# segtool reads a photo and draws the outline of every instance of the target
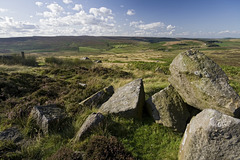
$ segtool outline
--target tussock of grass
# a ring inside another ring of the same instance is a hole
[[[118,137],[123,144],[126,149],[132,153],[135,158],[142,159],[177,159],[178,150],[182,135],[174,132],[170,129],[163,126],[155,123],[148,118],[146,118],[142,121],[136,121],[132,119],[126,119],[118,117],[112,117],[113,123],[108,125],[108,129],[111,135]]]
[[[65,59],[53,57],[48,57],[50,58],[45,58],[45,63],[53,65],[56,65],[66,67],[75,67],[73,66],[83,67],[83,66],[87,68],[91,67],[93,64],[93,62],[89,60],[82,60],[78,58],[72,59],[67,58]]]
[[[228,76],[230,80],[229,83],[234,89],[239,95],[240,93],[240,78],[239,80],[240,74],[240,67],[233,66],[229,66],[223,65],[225,66],[221,66],[223,70]]]
[[[34,56],[27,56],[26,58],[22,58],[21,56],[14,55],[12,56],[7,57],[9,58],[4,58],[4,56],[1,57],[0,55],[0,64],[9,65],[17,65],[30,66],[34,66],[32,67],[38,66],[38,64],[36,60],[36,57]]]

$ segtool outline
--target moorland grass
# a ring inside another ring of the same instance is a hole
[[[114,142],[117,146],[124,146],[119,149],[122,153],[130,152],[136,159],[152,160],[159,159],[177,159],[177,156],[182,134],[175,132],[170,129],[155,123],[145,114],[142,120],[137,120],[111,116],[107,116],[107,120],[105,124],[97,128],[94,133],[82,141],[73,144],[74,136],[84,122],[88,115],[97,111],[97,109],[83,108],[79,107],[79,102],[107,86],[113,85],[116,89],[137,78],[143,78],[146,99],[169,85],[168,78],[170,73],[168,69],[171,62],[177,54],[189,48],[198,48],[203,51],[221,66],[228,76],[230,80],[230,85],[240,94],[240,65],[237,59],[239,55],[237,49],[238,41],[224,40],[224,42],[219,44],[220,47],[209,47],[204,45],[202,40],[187,41],[165,42],[150,43],[145,41],[137,42],[128,41],[114,42],[106,41],[96,41],[96,45],[93,42],[87,41],[80,45],[71,43],[69,44],[78,49],[80,46],[80,52],[65,52],[65,51],[50,53],[39,53],[36,62],[42,62],[41,66],[33,67],[25,66],[21,63],[12,66],[4,64],[0,65],[0,85],[1,89],[0,102],[0,131],[15,125],[18,125],[27,143],[21,147],[9,142],[4,146],[0,143],[0,151],[6,151],[2,156],[6,159],[46,159],[49,157],[63,157],[67,154],[73,155],[75,151],[85,152],[90,150],[95,147],[91,141],[93,137],[97,137],[104,142],[103,144],[99,143],[99,147],[105,143]],[[43,136],[36,126],[32,122],[28,117],[30,111],[33,106],[55,103],[66,109],[69,119],[60,133],[53,133],[48,136]],[[80,58],[87,55],[95,59],[99,59],[103,60],[103,64],[95,64],[90,61],[81,61]],[[78,83],[83,83],[87,84],[87,88],[82,88]],[[164,73],[154,71],[158,66]],[[111,141],[111,137],[117,138]],[[68,44],[62,46],[65,48]]]

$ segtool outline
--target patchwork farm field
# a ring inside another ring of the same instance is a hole
[[[198,50],[209,57],[219,65],[229,78],[229,83],[238,94],[240,94],[240,39],[192,39],[170,38],[124,37],[92,37],[85,36],[81,37],[37,37],[0,39],[0,132],[12,127],[18,129],[21,135],[21,140],[16,143],[13,141],[0,141],[0,159],[60,159],[67,155],[73,159],[81,159],[80,157],[87,159],[99,159],[98,156],[112,156],[104,149],[105,144],[117,150],[122,159],[145,159],[149,160],[172,159],[177,159],[179,148],[183,134],[175,131],[160,124],[156,124],[147,113],[143,112],[143,118],[140,120],[115,116],[107,116],[107,122],[97,128],[83,140],[78,142],[73,141],[76,134],[88,115],[98,111],[97,106],[91,108],[79,106],[79,103],[100,90],[111,85],[116,89],[136,79],[142,78],[143,80],[145,95],[146,100],[154,94],[160,91],[169,85],[168,79],[170,75],[169,66],[174,58],[180,53],[191,49]],[[29,117],[30,112],[34,106],[44,106],[50,104],[55,104],[64,110],[67,115],[67,119],[60,129],[48,135],[44,135],[41,129],[34,124]],[[24,52],[25,57],[21,58],[21,52]],[[87,84],[84,87],[79,84]],[[95,148],[103,148],[102,150]]]

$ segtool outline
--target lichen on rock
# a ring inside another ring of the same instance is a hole
[[[185,130],[186,124],[188,119],[189,119],[190,114],[188,111],[187,105],[182,99],[180,96],[171,85],[150,97],[146,102],[147,109],[150,115],[156,121],[154,122],[162,124],[165,126],[170,127],[177,131],[182,132],[186,131]]]
[[[240,149],[239,151],[240,143],[240,138],[239,134],[240,130],[240,120],[224,114],[218,111],[211,109],[205,109],[196,116],[191,121],[188,125],[183,137],[179,152],[179,160],[197,160],[201,159],[203,160],[207,159],[226,160],[224,159],[239,160],[240,158]]]
[[[169,67],[171,74],[169,81],[181,96],[185,102],[192,106],[201,110],[209,108],[215,109],[223,113],[227,114],[231,116],[240,117],[240,97],[228,83],[228,77],[220,67],[213,61],[201,52],[189,50],[189,51],[181,53],[177,56],[175,58]]]
[[[145,96],[142,79],[137,79],[127,84],[122,87],[118,88],[111,98],[101,106],[99,111],[103,113],[110,114],[112,114],[128,118],[134,118],[141,119],[142,115],[143,108],[145,101]]]

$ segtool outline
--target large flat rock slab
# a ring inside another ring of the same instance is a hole
[[[110,114],[121,116],[128,118],[136,118],[140,119],[142,116],[143,107],[145,102],[145,95],[144,90],[143,83],[142,79],[137,79],[127,84],[122,87],[118,88],[111,98],[100,107],[100,112]]]
[[[45,106],[34,106],[30,114],[30,118],[31,118],[36,121],[36,123],[43,132],[44,134],[48,134],[49,132],[50,131],[57,130],[59,126],[60,128],[61,122],[63,122],[65,120],[66,116],[66,114],[63,109],[58,107],[55,105],[49,105]]]
[[[221,112],[231,116],[240,117],[240,97],[228,83],[228,78],[221,68],[213,61],[201,52],[191,50],[177,55],[169,67],[171,74],[169,81],[177,91],[187,104],[201,110],[209,108],[215,109]]]
[[[179,132],[184,132],[186,127],[187,120],[189,119],[190,114],[188,110],[188,105],[184,102],[180,96],[171,85],[164,89],[159,92],[155,94],[146,101],[147,105],[147,109],[149,113],[155,121],[157,123],[163,124],[164,126],[173,128],[175,130]]]
[[[114,92],[114,90],[113,86],[108,86],[110,87],[107,87],[102,90],[101,90],[96,93],[92,95],[78,104],[80,104],[80,106],[85,107],[85,106],[91,109],[94,107],[98,108],[112,96]]]
[[[240,160],[240,149],[239,151],[240,145],[240,119],[234,118],[230,116],[221,113],[221,112],[211,109],[206,109],[201,112],[195,117],[190,121],[184,134],[180,148],[179,155],[179,160]]]

